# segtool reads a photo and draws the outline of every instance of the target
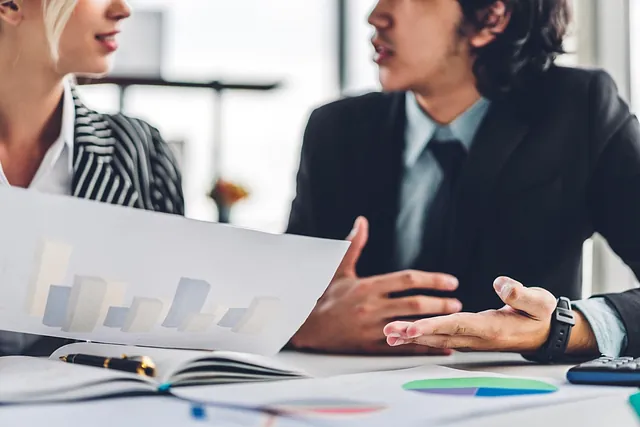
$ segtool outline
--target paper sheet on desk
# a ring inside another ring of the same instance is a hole
[[[188,399],[231,403],[255,407],[282,408],[308,414],[308,419],[316,421],[331,420],[332,424],[350,426],[395,425],[402,419],[402,425],[444,425],[448,423],[527,408],[555,405],[580,400],[585,400],[618,393],[622,396],[629,395],[629,388],[584,386],[577,386],[552,380],[536,378],[519,378],[489,373],[472,372],[430,365],[422,367],[396,371],[347,375],[320,379],[304,379],[265,384],[229,385],[214,387],[194,387],[173,389],[175,394]],[[534,380],[540,390],[558,389],[546,394],[528,394],[510,397],[481,397],[467,393],[463,389],[451,390],[446,394],[438,394],[443,390],[409,390],[409,384],[415,384],[415,380],[460,379],[463,378],[485,378],[487,383],[505,380],[516,380],[523,384],[529,379]]]
[[[260,413],[211,407],[205,408],[195,407],[199,410],[194,411],[194,406],[186,402],[164,397],[150,398],[113,399],[65,405],[19,406],[0,407],[0,426],[29,426],[68,427],[74,425],[89,425],[93,427],[136,427],[149,425],[191,427],[223,426],[228,427],[268,427],[269,417]],[[293,420],[289,421],[282,419],[273,427],[305,426]]]
[[[277,352],[304,321],[328,285],[348,246],[346,242],[273,234],[191,220],[179,217],[62,196],[49,195],[13,188],[0,188],[0,330],[121,344],[199,349],[219,349],[270,355]]]
[[[222,407],[194,405],[188,402],[162,397],[153,398],[144,397],[140,398],[113,399],[62,405],[14,406],[4,407],[0,406],[0,426],[31,426],[64,427],[89,425],[93,427],[138,427],[142,426],[197,427],[217,426],[234,427],[328,427],[335,425],[329,420],[309,420],[296,417],[279,417],[259,412]],[[402,427],[414,427],[403,422]]]

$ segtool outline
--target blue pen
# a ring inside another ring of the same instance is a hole
[[[191,415],[193,419],[198,420],[205,420],[206,418],[206,411],[204,407],[200,405],[194,404],[191,407]]]

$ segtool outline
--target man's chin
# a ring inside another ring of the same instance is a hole
[[[393,78],[390,76],[385,76],[381,72],[379,80],[383,92],[388,92],[405,91],[409,90],[411,85],[407,82],[399,79]]]

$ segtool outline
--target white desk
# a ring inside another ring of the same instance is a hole
[[[507,375],[551,378],[564,381],[567,370],[573,365],[538,365],[524,360],[521,356],[513,354],[481,353],[455,353],[451,356],[405,357],[361,357],[316,355],[285,352],[277,356],[283,360],[301,367],[318,376],[324,376],[382,370],[403,369],[429,364],[434,364],[459,369],[498,373]],[[624,392],[615,397],[608,396],[600,399],[556,405],[541,409],[522,410],[489,417],[471,420],[455,425],[455,427],[537,427],[544,426],[617,427],[640,427],[640,420],[628,403],[626,398],[636,390],[630,388],[628,393]]]
[[[455,353],[450,356],[411,356],[405,357],[381,356],[340,356],[309,354],[293,352],[282,352],[276,357],[284,362],[298,366],[306,370],[314,376],[324,377],[332,375],[400,369],[408,368],[430,364],[446,366],[463,369],[485,370],[495,372],[513,374],[513,371],[505,372],[514,368],[522,375],[521,369],[534,369],[538,372],[537,376],[545,376],[555,378],[563,378],[567,367],[555,366],[539,366],[528,362],[518,355],[512,354],[490,353]],[[491,369],[483,369],[489,363]]]
[[[316,355],[284,352],[277,358],[307,370],[311,374],[322,377],[333,375],[408,368],[429,364],[435,364],[460,369],[490,372],[521,376],[553,378],[562,381],[569,366],[540,366],[527,362],[518,355],[505,354],[459,353],[446,357],[369,357]],[[456,423],[453,427],[538,427],[542,426],[619,427],[640,427],[640,420],[633,412],[626,399],[635,390],[626,388],[618,395],[609,395],[601,399],[555,405],[550,407],[508,412],[508,407],[503,414]],[[167,418],[183,414],[168,413],[157,420],[153,418],[154,408],[163,407],[166,411],[172,403],[165,398],[144,398],[138,401],[116,400],[107,401],[108,411],[115,414],[126,414],[126,422],[118,427],[137,427],[141,425],[179,425]],[[34,419],[46,420],[45,427],[57,427],[88,426],[87,420],[92,418],[92,407],[77,405],[57,406],[33,408],[39,414],[32,419],[27,418],[18,423],[22,427],[36,425]],[[7,420],[16,422],[15,414],[10,413],[14,408],[0,408],[0,426],[10,425]],[[403,424],[398,419],[398,427]],[[44,422],[39,421],[38,427]]]

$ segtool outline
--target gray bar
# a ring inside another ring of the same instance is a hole
[[[221,320],[218,324],[218,326],[226,328],[234,328],[242,319],[247,311],[247,308],[230,308],[229,310]]]
[[[112,328],[122,328],[124,325],[129,311],[129,307],[109,307],[105,320],[103,324],[105,327]]]
[[[211,287],[210,284],[203,280],[185,278],[181,278],[179,283],[170,309],[162,325],[167,328],[178,328],[184,323],[191,314],[200,313],[205,303]]]
[[[50,286],[44,314],[42,323],[47,326],[61,328],[64,324],[71,291],[71,287],[67,286],[52,285]]]

